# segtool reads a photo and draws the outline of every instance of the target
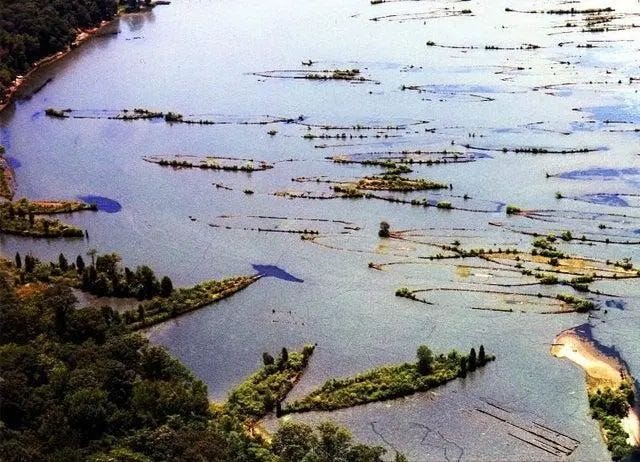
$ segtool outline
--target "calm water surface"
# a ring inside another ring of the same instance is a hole
[[[99,197],[108,209],[61,218],[89,230],[89,240],[47,241],[0,236],[1,253],[30,252],[45,258],[84,253],[90,248],[121,253],[127,265],[148,264],[180,285],[277,266],[289,276],[264,278],[228,300],[153,328],[150,339],[165,346],[206,382],[212,399],[223,400],[228,390],[259,366],[262,351],[318,343],[310,368],[290,397],[300,397],[330,377],[348,375],[382,363],[412,360],[417,344],[426,343],[439,352],[484,344],[499,360],[466,380],[408,399],[300,418],[313,420],[330,417],[348,424],[361,439],[405,452],[414,460],[549,459],[554,457],[507,435],[509,431],[473,412],[481,401],[500,403],[526,422],[536,421],[559,430],[580,441],[572,460],[602,460],[608,457],[595,422],[590,419],[582,370],[548,355],[550,344],[559,331],[589,322],[600,344],[616,347],[636,377],[640,376],[640,291],[636,280],[598,284],[602,291],[623,296],[624,308],[594,314],[543,315],[519,306],[511,314],[471,309],[481,304],[513,308],[510,298],[474,296],[464,292],[438,294],[432,307],[393,297],[396,287],[454,286],[481,281],[482,276],[462,277],[455,260],[388,267],[385,271],[370,270],[366,263],[405,260],[436,253],[435,249],[411,243],[381,242],[377,237],[378,222],[385,219],[396,229],[426,229],[446,242],[459,238],[469,247],[529,246],[531,238],[490,224],[496,222],[539,227],[541,231],[597,232],[598,219],[571,220],[567,211],[625,214],[619,227],[625,237],[640,229],[637,195],[640,191],[638,118],[640,103],[637,60],[638,36],[634,30],[581,34],[582,17],[504,12],[506,8],[544,10],[558,8],[559,2],[471,1],[460,3],[439,1],[397,2],[375,5],[355,0],[176,1],[149,14],[124,16],[112,28],[120,33],[94,39],[36,76],[33,87],[53,78],[41,91],[1,114],[1,138],[16,170],[18,195],[33,198]],[[371,200],[293,200],[270,195],[279,190],[329,191],[323,183],[294,183],[291,178],[324,176],[338,181],[378,173],[378,168],[335,164],[324,159],[329,155],[402,150],[458,150],[482,155],[476,162],[414,167],[413,175],[452,184],[452,190],[434,194],[414,193],[405,197],[459,202],[465,193],[486,212],[446,211]],[[406,126],[398,130],[348,131],[355,138],[307,140],[302,135],[324,131],[295,124],[253,125],[234,123],[206,126],[97,118],[57,120],[44,116],[46,107],[71,108],[92,116],[139,107],[231,122],[277,117],[302,118],[308,124]],[[277,162],[272,170],[248,173],[169,169],[142,161],[143,156],[162,154],[234,156]],[[359,69],[370,81],[359,83],[266,78],[251,73],[301,69],[308,58],[316,62],[311,69]],[[637,245],[560,245],[566,252],[603,259],[640,258]],[[559,210],[553,223],[533,223],[505,216],[503,206],[509,202],[525,209]],[[329,248],[301,240],[298,235],[240,230],[273,226],[283,229],[318,229]],[[527,145],[560,150],[592,148],[598,151],[574,154],[529,154],[500,151]],[[624,169],[623,174],[545,176],[604,169]],[[638,13],[637,2],[619,1],[614,6],[618,12]],[[340,220],[359,230],[345,230],[344,224],[297,220],[293,218]],[[463,9],[472,9],[473,15],[451,15]],[[554,295],[554,287],[531,289]],[[575,8],[592,7],[596,2],[580,2]],[[484,50],[487,45],[516,50]],[[440,431],[425,438],[424,428]],[[518,49],[533,42],[540,49]],[[631,23],[624,15],[613,24]],[[624,195],[622,203],[606,195]],[[465,144],[497,151],[463,148]],[[269,221],[255,216],[285,217]],[[213,187],[220,182],[234,190]],[[555,199],[556,190],[569,199]]]

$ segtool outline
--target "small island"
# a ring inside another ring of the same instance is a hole
[[[31,237],[46,238],[69,237],[83,237],[85,233],[82,229],[66,224],[56,219],[37,217],[35,215],[48,215],[64,213],[71,213],[86,210],[96,210],[96,206],[78,201],[30,201],[24,198],[18,201],[0,203],[0,233]]]
[[[635,407],[635,382],[623,361],[618,358],[606,354],[599,350],[597,343],[587,338],[591,335],[578,327],[563,332],[557,336],[551,348],[551,354],[556,357],[568,359],[582,368],[585,372],[589,404],[592,411],[592,417],[598,421],[603,437],[614,460],[622,459],[640,448],[640,422],[638,411]]]
[[[268,170],[273,168],[273,164],[270,164],[264,161],[255,161],[249,158],[241,158],[213,156],[201,157],[180,155],[174,156],[148,156],[143,158],[144,161],[166,167],[171,167],[176,169],[187,168],[192,168],[227,171],[252,172]]]
[[[282,412],[291,413],[314,411],[328,411],[360,405],[373,402],[393,399],[429,390],[459,377],[465,377],[468,373],[485,366],[489,362],[495,360],[495,356],[486,354],[482,345],[477,354],[474,347],[467,356],[463,355],[454,350],[446,355],[442,354],[435,356],[427,346],[423,345],[417,348],[417,362],[382,366],[352,377],[330,380],[307,396],[286,406]]]
[[[402,177],[398,175],[385,175],[378,177],[365,177],[351,184],[347,185],[347,187],[351,186],[357,189],[363,190],[386,191],[408,192],[415,191],[441,189],[446,189],[450,187],[445,184],[424,179],[411,179]]]

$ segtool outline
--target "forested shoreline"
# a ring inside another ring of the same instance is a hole
[[[69,48],[81,31],[99,26],[102,22],[113,19],[119,11],[134,11],[139,9],[143,3],[146,8],[151,5],[151,1],[127,0],[0,0],[0,103],[6,103],[14,80],[32,69],[42,59]]]
[[[290,378],[305,366],[314,346],[305,347],[302,353],[283,354],[277,363],[266,366],[237,387],[226,406],[209,403],[206,385],[161,347],[153,345],[141,335],[130,332],[122,318],[108,306],[79,308],[70,287],[60,283],[37,284],[21,280],[13,263],[0,259],[0,410],[0,460],[11,462],[33,461],[96,462],[206,461],[217,462],[296,462],[303,460],[318,462],[382,462],[383,447],[356,444],[346,430],[327,422],[314,429],[304,424],[286,422],[271,436],[263,432],[253,431],[256,424],[250,417],[260,417],[273,410],[274,399],[281,400],[292,385]],[[407,461],[400,455],[396,454],[395,461]]]

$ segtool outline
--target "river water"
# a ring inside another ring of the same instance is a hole
[[[637,377],[640,373],[638,280],[601,282],[593,286],[620,297],[593,297],[609,310],[593,314],[543,314],[532,298],[455,292],[434,292],[429,306],[393,296],[396,288],[461,287],[513,282],[515,277],[485,269],[460,269],[461,261],[419,259],[440,252],[425,244],[377,238],[378,222],[386,219],[394,230],[420,229],[421,239],[449,243],[457,238],[467,247],[529,247],[532,238],[512,229],[599,234],[640,240],[639,102],[638,33],[626,27],[640,11],[636,2],[617,1],[606,32],[586,32],[585,14],[559,15],[504,11],[602,7],[601,2],[489,2],[401,1],[372,5],[362,0],[177,1],[146,14],[121,17],[100,36],[38,73],[20,101],[0,115],[0,140],[16,167],[17,195],[42,199],[96,196],[110,199],[108,210],[60,217],[89,231],[89,240],[33,240],[0,235],[1,253],[30,252],[45,258],[86,253],[90,248],[121,253],[127,265],[148,264],[181,286],[207,279],[254,272],[254,265],[275,265],[293,277],[267,277],[225,301],[156,327],[149,334],[152,341],[164,345],[207,383],[211,399],[223,400],[228,390],[260,365],[261,352],[319,344],[308,370],[291,395],[300,397],[329,378],[353,374],[379,364],[412,360],[417,345],[424,343],[441,352],[484,344],[499,360],[464,380],[412,398],[297,419],[334,418],[348,425],[362,440],[406,452],[412,460],[554,460],[558,457],[511,436],[514,428],[475,411],[485,402],[499,403],[519,422],[545,424],[580,442],[569,457],[578,460],[601,460],[609,457],[588,407],[582,370],[549,355],[549,346],[559,331],[589,322],[599,343],[616,349]],[[278,190],[329,192],[325,183],[290,181],[301,176],[343,181],[380,172],[377,167],[331,163],[326,156],[416,149],[458,151],[473,157],[474,162],[413,166],[413,175],[451,184],[452,190],[391,196],[452,201],[455,210],[440,210],[366,199],[291,199],[272,195]],[[250,173],[166,168],[142,161],[144,156],[177,154],[250,158],[274,163],[274,169]],[[177,112],[187,117],[225,122],[213,126],[105,119],[105,114],[134,107]],[[567,253],[602,259],[640,258],[637,245],[589,245],[573,242],[559,245]],[[292,79],[289,70],[356,69],[369,80],[358,82]],[[505,216],[505,204],[550,212],[552,219],[537,221]],[[325,130],[296,123],[245,124],[274,117],[288,118],[312,125],[381,127],[376,130]],[[296,234],[260,232],[241,228],[317,229],[321,235],[314,243]],[[70,108],[86,118],[52,119],[43,114],[47,107]],[[533,146],[559,151],[589,149],[586,153],[515,153],[513,149]],[[382,272],[368,268],[368,262],[385,263],[397,261],[413,264],[387,266]],[[555,287],[535,287],[529,293],[557,294]],[[346,138],[303,138],[327,133],[346,133]],[[503,312],[470,309],[481,306],[514,310]],[[54,79],[36,94],[28,94],[50,78]],[[597,227],[601,222],[611,223],[609,232]],[[470,259],[464,264],[481,266],[487,263]]]

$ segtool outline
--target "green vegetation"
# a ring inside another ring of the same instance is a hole
[[[335,185],[332,189],[337,193],[342,194],[342,197],[349,198],[361,198],[365,195],[355,187],[351,185],[345,187],[345,186]]]
[[[453,208],[451,202],[447,201],[441,201],[436,204],[436,206],[437,208],[442,209],[451,209]]]
[[[511,215],[518,214],[522,212],[521,208],[518,207],[513,205],[507,205],[506,209],[506,213],[507,215]]]
[[[365,165],[368,163],[373,164],[377,164],[386,169],[382,174],[384,176],[397,176],[402,174],[411,173],[412,169],[405,163],[396,163],[390,160],[378,161],[364,161],[360,164]]]
[[[395,296],[403,298],[406,298],[411,300],[420,301],[410,289],[406,287],[400,287],[402,288],[398,288],[395,292]]]
[[[112,19],[118,10],[116,0],[70,0],[66,1],[32,0],[3,0],[0,4],[0,47],[3,51],[0,66],[0,90],[5,96],[9,85],[16,77],[29,71],[38,60],[67,48],[75,39],[79,29],[91,28],[99,25],[101,21]]]
[[[618,267],[628,271],[633,269],[633,265],[630,258],[626,257],[628,258],[623,258],[622,261],[616,261],[614,264],[615,267]]]
[[[534,248],[531,253],[534,256],[538,255],[552,259],[564,258],[565,256],[562,252],[558,251],[553,243],[557,240],[554,235],[549,235],[545,237],[539,237],[535,238],[532,244]]]
[[[555,275],[545,274],[536,274],[535,276],[538,280],[540,284],[545,285],[554,285],[558,283],[558,279]]]
[[[66,224],[56,219],[36,217],[34,215],[43,214],[69,213],[84,210],[95,210],[95,206],[75,201],[46,202],[48,201],[32,202],[24,199],[14,202],[6,202],[0,203],[0,233],[32,237],[81,237],[85,234],[81,229]]]
[[[140,304],[136,310],[130,310],[123,313],[123,320],[130,330],[135,330],[146,328],[208,305],[226,298],[247,287],[258,280],[261,276],[240,276],[228,278],[221,280],[211,280],[203,282],[191,287],[175,289],[168,297],[157,296],[149,301]]]
[[[314,80],[348,80],[352,81],[356,80],[361,81],[367,80],[364,77],[360,76],[360,69],[349,69],[343,70],[337,69],[332,71],[322,71],[322,73],[309,73],[304,76],[305,79]]]
[[[390,226],[388,222],[384,221],[383,220],[380,224],[379,230],[378,232],[378,236],[382,238],[389,238],[390,236]]]
[[[289,422],[284,422],[273,437],[272,449],[282,462],[381,462],[385,450],[380,447],[373,447],[352,443],[352,436],[348,431],[330,422],[326,422],[319,424],[315,432],[311,427],[303,423]],[[396,454],[393,462],[407,462],[406,458],[400,454]]]
[[[14,267],[8,270],[16,280],[23,284],[33,282],[58,284],[80,289],[98,296],[125,297],[135,297],[140,300],[146,300],[135,308],[122,313],[122,323],[130,330],[146,328],[208,305],[230,296],[257,281],[261,276],[240,276],[219,280],[209,280],[187,288],[174,289],[171,279],[166,276],[159,280],[152,269],[145,265],[139,266],[133,271],[126,267],[123,269],[119,263],[121,259],[116,253],[99,255],[93,250],[88,253],[92,261],[87,265],[81,255],[77,257],[75,263],[69,263],[64,255],[60,254],[58,262],[44,263],[29,254],[24,257],[24,265],[20,255],[16,254]]]
[[[423,179],[410,179],[398,176],[388,175],[381,178],[379,177],[366,177],[359,180],[354,185],[357,189],[370,190],[380,190],[406,192],[413,191],[439,189],[448,189],[447,185]]]
[[[12,200],[14,195],[14,182],[13,173],[11,168],[4,156],[5,151],[4,147],[0,145],[0,197],[5,199]]]
[[[595,304],[589,300],[581,299],[572,295],[568,294],[557,294],[556,298],[568,304],[573,307],[576,311],[581,313],[590,311],[595,308]]]
[[[55,108],[48,108],[45,110],[45,114],[50,117],[57,118],[68,118],[69,116],[67,113],[68,111],[53,109]]]
[[[128,267],[122,268],[120,264],[121,258],[118,254],[112,253],[95,256],[95,262],[81,272],[81,289],[98,296],[129,297],[135,297],[142,301],[161,295],[161,285],[153,270],[145,265],[137,267],[133,272]],[[163,296],[168,297],[171,292],[166,293],[166,284],[173,285],[169,279],[165,284]]]
[[[169,112],[164,115],[165,122],[182,122],[183,120],[183,115],[178,113],[170,112]]]
[[[226,411],[235,415],[244,421],[255,422],[274,410],[286,397],[304,371],[315,348],[315,345],[305,345],[301,352],[290,352],[284,347],[277,361],[268,353],[263,354],[264,366],[231,391],[225,407]]]
[[[589,403],[592,410],[592,417],[599,422],[603,431],[607,444],[608,449],[612,454],[613,460],[619,460],[631,454],[634,449],[627,441],[628,435],[621,424],[620,419],[626,417],[629,411],[630,405],[633,405],[635,397],[632,384],[628,381],[623,381],[617,390],[606,387],[589,393]]]
[[[317,430],[291,423],[274,434],[273,444],[259,434],[254,434],[228,406],[218,409],[208,403],[206,386],[161,347],[151,345],[143,336],[130,333],[119,315],[108,307],[76,309],[75,299],[67,286],[54,284],[36,292],[26,292],[20,282],[15,280],[9,262],[0,261],[0,377],[0,460],[7,462],[39,461],[148,462],[154,461],[263,462],[293,462],[302,449],[315,462],[333,462],[339,453],[343,462],[381,462],[382,448],[354,444],[348,432],[331,424],[321,424]],[[298,359],[292,352],[285,367],[289,367]]]
[[[215,157],[209,157],[201,159],[195,159],[159,157],[145,157],[144,160],[151,163],[176,168],[194,168],[215,170],[248,172],[261,171],[273,168],[273,165],[261,161],[257,164],[254,164],[253,161],[246,159],[231,159]]]
[[[431,389],[459,377],[465,376],[467,372],[483,366],[496,358],[484,354],[484,347],[481,346],[482,358],[476,357],[475,348],[466,357],[453,350],[446,356],[442,354],[435,356],[428,347],[421,345],[417,351],[417,362],[394,365],[382,366],[352,377],[341,379],[331,379],[304,398],[285,407],[284,412],[326,411],[350,407],[367,403],[392,399]]]

